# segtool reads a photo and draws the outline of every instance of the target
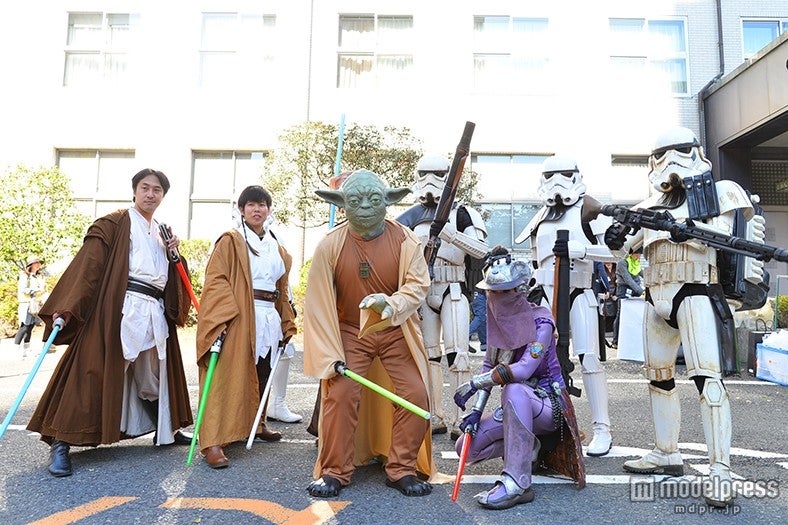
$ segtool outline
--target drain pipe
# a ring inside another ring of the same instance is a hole
[[[312,72],[313,41],[314,21],[314,0],[311,0],[310,4],[309,27],[308,59],[306,105],[306,116],[305,120],[309,123],[311,114],[311,94]]]
[[[706,126],[705,117],[705,106],[704,101],[705,97],[712,85],[716,83],[724,74],[725,70],[725,66],[722,23],[721,0],[716,0],[718,44],[718,53],[719,71],[717,75],[704,85],[698,94],[699,119],[700,137],[700,142],[704,149],[707,150],[705,127]]]

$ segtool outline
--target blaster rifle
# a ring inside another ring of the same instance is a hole
[[[436,211],[435,217],[431,224],[429,238],[425,245],[424,253],[428,266],[431,280],[434,276],[433,268],[440,243],[438,235],[448,221],[466,159],[469,153],[471,140],[475,127],[474,122],[466,122],[464,130],[456,149]]]
[[[742,255],[767,262],[773,259],[782,262],[788,262],[788,250],[783,249],[718,232],[706,227],[702,227],[689,218],[684,222],[679,222],[667,211],[657,211],[641,208],[636,210],[632,210],[622,206],[610,205],[602,205],[599,212],[611,217],[616,221],[629,228],[629,233],[634,233],[641,228],[669,232],[673,242],[683,242],[694,239],[723,252]]]

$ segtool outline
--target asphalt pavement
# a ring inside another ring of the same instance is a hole
[[[637,362],[617,360],[616,350],[609,350],[607,363],[614,448],[606,457],[586,458],[587,486],[581,490],[559,476],[542,473],[534,477],[535,502],[503,511],[483,510],[473,499],[473,495],[491,487],[501,470],[501,459],[467,467],[457,502],[450,501],[458,459],[448,435],[435,436],[433,447],[437,467],[447,482],[436,485],[431,496],[410,499],[385,486],[385,474],[378,463],[359,468],[338,498],[323,500],[310,497],[305,488],[311,480],[316,453],[314,438],[305,431],[314,402],[318,381],[303,375],[300,345],[291,366],[287,403],[290,409],[305,416],[298,424],[268,423],[285,436],[281,442],[256,444],[248,452],[243,443],[231,444],[225,451],[232,464],[226,470],[211,470],[198,455],[191,466],[186,465],[188,447],[152,447],[152,434],[108,446],[72,449],[74,476],[55,479],[47,473],[48,447],[24,428],[65,347],[46,355],[5,436],[0,441],[0,524],[122,523],[157,524],[335,523],[360,524],[419,523],[485,524],[512,523],[662,523],[676,521],[686,523],[784,523],[788,512],[788,485],[787,388],[746,375],[726,379],[733,411],[733,430],[731,468],[740,483],[736,504],[725,511],[711,511],[696,494],[696,478],[709,470],[696,390],[682,366],[678,367],[677,387],[682,400],[680,447],[687,471],[674,494],[659,493],[661,485],[648,476],[630,476],[621,469],[622,463],[653,448],[653,431],[646,385]],[[9,338],[0,340],[0,418],[7,415],[38,356],[22,360]],[[194,361],[194,329],[185,329],[179,333],[194,411],[197,407],[197,370]],[[591,437],[588,403],[583,396],[573,400],[582,432]],[[474,367],[481,366],[482,353],[471,354]],[[451,401],[448,384],[444,385],[445,407]],[[577,365],[576,384],[582,385]]]

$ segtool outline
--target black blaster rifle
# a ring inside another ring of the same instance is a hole
[[[464,130],[455,152],[442,193],[438,203],[435,215],[430,227],[430,233],[424,249],[424,255],[427,262],[431,280],[433,276],[433,267],[441,241],[438,236],[440,232],[448,221],[466,159],[469,153],[471,140],[476,124],[472,122],[466,122]]]
[[[673,242],[683,242],[693,239],[698,240],[712,248],[729,253],[742,255],[767,262],[773,259],[782,262],[788,262],[788,250],[783,249],[733,236],[727,235],[698,225],[689,218],[684,222],[679,222],[667,211],[657,211],[641,208],[636,210],[632,210],[622,206],[610,205],[602,205],[599,212],[612,218],[616,221],[629,228],[629,233],[633,233],[642,228],[669,232]]]

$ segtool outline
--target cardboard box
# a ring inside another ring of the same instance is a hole
[[[756,378],[788,386],[788,350],[769,346],[759,342],[756,346],[757,362],[757,367]]]

